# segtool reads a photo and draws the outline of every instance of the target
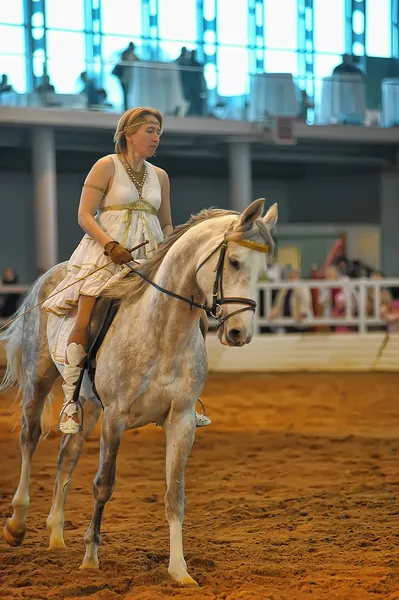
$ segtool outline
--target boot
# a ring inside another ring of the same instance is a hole
[[[195,415],[196,423],[196,427],[202,427],[210,425],[212,422],[209,417],[204,414],[203,414],[196,412]]]
[[[77,344],[73,342],[66,347],[66,361],[63,372],[63,378],[64,382],[62,386],[64,393],[64,403],[60,413],[58,424],[58,429],[65,434],[76,434],[82,429],[83,419],[83,414],[82,405],[78,398],[74,399],[76,390],[76,386],[80,380],[83,368],[82,364],[87,353],[81,344]]]
[[[202,427],[210,425],[212,422],[210,418],[206,415],[206,413],[204,405],[200,398],[198,398],[198,402],[200,402],[203,412],[204,413],[201,413],[195,412],[196,426],[197,427]]]

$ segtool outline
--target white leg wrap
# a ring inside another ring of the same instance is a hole
[[[65,397],[64,405],[72,399],[75,390],[75,386],[81,373],[82,368],[79,366],[87,354],[85,350],[81,344],[77,344],[74,342],[67,346],[66,355],[67,362],[64,366],[63,373],[63,378],[64,382],[62,385]]]
[[[76,387],[78,381],[82,370],[81,363],[87,354],[82,345],[73,342],[67,346],[66,353],[66,357],[67,361],[64,366],[63,373],[63,382],[62,386],[64,393],[64,403],[60,415],[59,428],[62,433],[79,433],[82,423],[82,408],[79,403],[72,402]]]

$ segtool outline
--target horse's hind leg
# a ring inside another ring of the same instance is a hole
[[[41,433],[41,428],[40,419],[46,397],[49,393],[58,374],[54,364],[52,362],[48,364],[44,374],[36,379],[33,389],[33,393],[28,398],[29,389],[24,391],[22,425],[20,437],[20,446],[22,457],[22,464],[19,485],[12,501],[13,511],[12,517],[6,521],[3,532],[6,542],[12,546],[17,546],[23,543],[26,529],[26,515],[29,504],[29,488],[31,460],[38,443]]]
[[[57,468],[57,474],[54,487],[53,499],[51,509],[46,522],[49,535],[49,549],[57,549],[65,547],[63,535],[64,517],[64,511],[65,503],[73,471],[80,457],[84,443],[98,421],[101,411],[100,402],[95,398],[86,401],[84,405],[84,412],[83,429],[77,435],[67,435],[62,439]]]

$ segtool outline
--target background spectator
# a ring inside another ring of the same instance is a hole
[[[365,79],[365,74],[360,68],[356,66],[355,61],[353,56],[345,53],[342,57],[342,62],[333,69],[333,75],[351,74],[360,76]]]
[[[309,290],[304,286],[294,286],[296,287],[282,289],[278,292],[272,309],[269,317],[271,320],[286,317],[294,319],[298,325],[285,327],[285,332],[303,332],[306,328],[300,323],[312,314]],[[289,276],[289,281],[299,281],[299,271],[295,269],[291,269]]]
[[[118,78],[121,84],[123,96],[124,111],[128,110],[129,106],[128,98],[132,80],[132,76],[131,67],[133,63],[140,60],[135,51],[135,44],[131,41],[127,48],[120,54],[120,60],[111,73]]]
[[[42,76],[42,83],[38,86],[37,86],[35,91],[39,93],[44,93],[55,92],[55,89],[53,85],[52,85],[50,81],[50,77],[46,74]]]
[[[10,92],[13,91],[12,85],[8,83],[8,77],[6,74],[2,74],[1,78],[0,87],[0,93]]]

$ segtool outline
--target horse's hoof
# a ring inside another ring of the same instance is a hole
[[[48,549],[49,551],[54,550],[62,550],[66,548],[66,545],[63,539],[63,538],[58,537],[56,538],[51,538],[49,544]]]
[[[79,568],[80,570],[87,569],[94,570],[98,570],[99,568],[99,562],[94,560],[84,560],[82,564]]]
[[[169,572],[170,576],[178,583],[183,587],[195,588],[199,588],[199,584],[187,573],[183,576],[179,576],[176,572],[170,571]]]
[[[191,576],[187,575],[180,581],[179,582],[181,586],[191,588],[197,588],[200,586],[199,585]]]
[[[9,525],[8,519],[7,519],[3,529],[3,536],[8,545],[15,547],[19,546],[23,543],[26,531],[25,529],[22,531],[14,531]]]

